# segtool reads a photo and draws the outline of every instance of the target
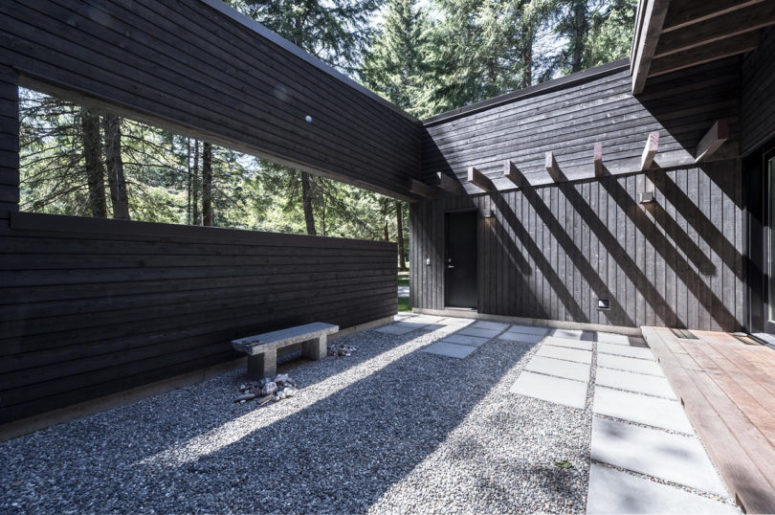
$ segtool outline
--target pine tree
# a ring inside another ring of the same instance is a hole
[[[335,2],[312,0],[301,2],[297,0],[234,0],[233,3],[244,12],[278,34],[320,59],[346,72],[354,72],[371,34],[370,19],[372,15],[382,4],[382,0],[342,0]],[[314,193],[319,189],[315,187],[316,180],[306,172],[301,171],[302,201],[308,235],[316,235],[313,205],[323,200],[313,198]]]
[[[390,0],[381,30],[376,34],[371,51],[366,55],[361,76],[366,85],[396,105],[417,116],[426,115],[426,106],[422,105],[423,91],[426,87],[430,65],[428,61],[429,55],[429,23],[426,14],[416,7],[416,0]]]

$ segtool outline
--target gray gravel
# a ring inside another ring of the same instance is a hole
[[[493,340],[462,361],[416,351],[455,329],[433,327],[398,336],[366,331],[336,340],[359,347],[351,357],[330,357],[318,362],[296,361],[280,368],[300,384],[297,396],[260,409],[254,402],[233,404],[244,376],[240,370],[197,384],[0,444],[0,513],[121,512],[459,512],[576,512],[584,510],[589,468],[590,410],[575,410],[507,392],[536,346]],[[575,467],[561,470],[554,463],[565,459]]]

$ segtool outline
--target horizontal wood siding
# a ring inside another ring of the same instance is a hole
[[[709,163],[696,167],[610,177],[473,196],[445,197],[419,204],[412,209],[412,299],[414,307],[443,310],[444,212],[468,208],[479,209],[479,313],[628,326],[655,325],[729,331],[742,328],[744,317],[745,270],[742,250],[745,242],[739,159]],[[638,193],[646,187],[646,180],[654,183],[655,203],[638,204]],[[611,311],[598,311],[598,298],[609,298]]]
[[[389,243],[107,220],[95,220],[23,213],[12,216],[11,227],[0,234],[0,423],[97,397],[238,357],[228,343],[235,338],[304,323],[322,321],[349,327],[396,313],[396,246]]]
[[[453,174],[465,183],[469,194],[482,191],[465,181],[467,168],[473,166],[493,180],[499,189],[514,189],[514,185],[502,177],[505,161],[510,159],[532,185],[553,182],[545,168],[545,154],[552,151],[562,175],[571,180],[595,177],[594,148],[596,143],[602,143],[603,174],[631,173],[639,170],[641,157],[649,132],[660,131],[659,150],[654,163],[663,168],[693,165],[697,143],[718,118],[730,119],[730,139],[714,154],[714,159],[738,157],[739,60],[735,58],[652,79],[643,93],[635,98],[630,93],[631,84],[628,66],[604,67],[598,75],[583,72],[582,80],[566,82],[565,86],[491,105],[493,101],[485,102],[485,108],[474,106],[428,120],[422,144],[422,175],[429,183],[437,171]]]
[[[742,74],[741,113],[742,118],[741,139],[741,148],[744,155],[755,150],[775,137],[775,29],[771,28],[762,32],[762,39],[758,49],[747,56],[743,63]]]
[[[18,210],[19,190],[19,178],[18,167],[19,159],[18,94],[16,74],[13,70],[0,64],[0,226],[7,224],[9,213]]]
[[[89,2],[85,0],[12,0],[0,2],[0,64],[20,71],[22,83],[69,97],[76,101],[104,103],[118,109],[120,113],[194,135],[202,135],[215,143],[256,154],[388,194],[407,196],[409,178],[419,176],[420,123],[403,113],[255,31],[236,19],[198,0],[135,0],[131,2]]]

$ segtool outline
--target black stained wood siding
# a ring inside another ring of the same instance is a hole
[[[611,64],[531,88],[425,120],[425,133],[422,144],[422,167],[424,180],[431,182],[438,171],[455,175],[464,182],[470,194],[482,191],[465,182],[467,167],[474,166],[493,180],[499,189],[513,189],[514,185],[502,178],[505,160],[511,160],[533,185],[552,182],[545,168],[545,152],[553,152],[562,173],[571,180],[594,177],[593,150],[596,142],[602,142],[605,173],[617,174],[637,172],[640,168],[640,160],[649,132],[660,131],[659,150],[654,162],[663,168],[692,165],[697,143],[718,118],[730,119],[730,139],[714,154],[713,159],[738,157],[739,60],[734,58],[651,79],[646,90],[636,98],[630,94],[631,82],[627,63]]]
[[[742,66],[741,116],[742,120],[741,135],[741,150],[744,155],[751,152],[775,138],[775,29],[771,28],[762,32],[762,40],[757,50],[746,57]]]
[[[7,0],[0,3],[0,66],[11,67],[20,72],[22,84],[65,96],[78,102],[110,106],[119,113],[207,139],[215,143],[256,154],[381,192],[407,198],[409,179],[419,175],[420,123],[382,100],[291,51],[217,9],[200,0],[146,0],[120,1],[52,0]]]
[[[414,308],[443,309],[444,212],[472,208],[483,214],[493,211],[494,217],[480,216],[478,234],[479,313],[625,326],[657,325],[726,331],[739,330],[744,324],[745,271],[742,184],[739,159],[704,164],[698,167],[617,176],[473,196],[449,196],[411,206],[411,298]],[[653,182],[656,202],[642,206],[637,200],[648,179]],[[609,298],[611,311],[597,311],[597,298]]]
[[[19,177],[18,170],[19,162],[18,91],[16,83],[16,75],[13,70],[0,64],[0,227],[6,223],[10,212],[18,210],[19,192]]]
[[[314,321],[331,322],[345,328],[397,313],[396,245],[392,243],[266,233],[21,213],[11,216],[11,227],[0,231],[0,423],[13,420],[201,368],[240,356],[231,350],[231,339]]]

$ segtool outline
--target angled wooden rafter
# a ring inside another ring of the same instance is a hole
[[[561,182],[565,180],[565,179],[560,169],[554,156],[553,152],[546,152],[545,157],[545,167],[547,172],[554,182]]]
[[[641,156],[640,170],[643,171],[648,170],[652,166],[654,157],[658,151],[659,139],[659,134],[658,130],[653,132],[649,133],[644,149]]]
[[[603,153],[602,142],[597,142],[594,144],[593,157],[595,177],[599,177],[603,176],[604,172],[603,159]]]
[[[504,178],[508,179],[512,183],[519,188],[524,188],[529,185],[523,174],[521,173],[514,163],[510,160],[506,160],[504,163]]]
[[[504,163],[504,177],[510,181],[516,186],[522,190],[530,185],[526,178],[511,160],[506,160]]]
[[[468,182],[469,182],[488,192],[496,190],[495,186],[489,178],[474,167],[468,167]]]
[[[724,118],[715,122],[708,132],[701,139],[697,146],[695,162],[699,162],[705,160],[718,150],[729,137],[728,121]]]
[[[418,195],[422,197],[429,198],[434,198],[436,194],[436,188],[424,182],[414,179],[410,179],[410,185],[409,189],[412,194]]]
[[[463,194],[465,190],[458,180],[442,172],[437,172],[437,176],[439,180],[439,187],[443,190],[456,195],[459,194]]]

